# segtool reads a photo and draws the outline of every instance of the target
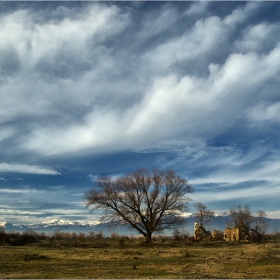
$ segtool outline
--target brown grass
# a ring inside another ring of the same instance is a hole
[[[249,243],[242,244],[238,243],[215,242],[211,243],[189,243],[170,241],[163,243],[143,244],[136,240],[131,240],[120,246],[117,240],[103,240],[86,241],[82,244],[74,244],[61,241],[54,243],[44,242],[21,247],[5,246],[0,246],[0,278],[23,278],[27,279],[68,278],[82,278],[86,279],[99,278],[115,279],[120,278],[163,278],[184,279],[188,278],[199,279],[225,278],[229,279],[264,278],[280,278],[280,246],[276,244],[268,244],[264,245]]]

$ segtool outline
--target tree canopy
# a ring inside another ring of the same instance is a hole
[[[151,172],[146,169],[140,169],[135,172],[124,175],[117,178],[105,177],[98,178],[97,182],[97,186],[88,191],[85,195],[85,201],[86,207],[90,207],[93,211],[99,209],[103,210],[102,221],[109,221],[115,224],[128,224],[132,228],[136,230],[144,236],[147,242],[151,242],[153,233],[162,231],[180,225],[184,220],[181,214],[188,209],[190,199],[187,194],[193,192],[193,190],[186,180],[178,175],[173,170],[163,171],[155,169]]]

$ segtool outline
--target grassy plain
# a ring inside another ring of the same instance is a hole
[[[74,243],[65,241],[45,241],[24,246],[0,246],[0,278],[48,279],[69,278],[81,278],[85,279],[100,278],[115,279],[120,278],[124,279],[141,278],[167,278],[171,279],[202,278],[206,279],[217,278],[222,279],[251,278],[280,278],[280,243],[269,243],[265,244],[216,242],[202,243],[189,243],[170,240],[163,243],[159,241],[152,244],[144,244],[137,240],[126,240],[122,246],[117,240],[103,239],[101,240],[86,240],[82,243]]]

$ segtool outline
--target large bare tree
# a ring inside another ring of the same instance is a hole
[[[173,170],[161,171],[155,169],[151,172],[146,169],[141,169],[133,173],[130,173],[115,179],[108,177],[100,177],[97,182],[97,186],[88,191],[85,196],[85,205],[93,210],[102,209],[104,214],[100,220],[114,222],[116,225],[121,224],[128,224],[132,228],[136,230],[144,236],[147,242],[151,242],[153,233],[176,227],[184,221],[181,213],[188,209],[190,198],[186,195],[193,191],[187,180],[177,175]]]

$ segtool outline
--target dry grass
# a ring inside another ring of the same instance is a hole
[[[156,243],[151,245],[143,244],[135,240],[127,242],[121,247],[117,241],[107,240],[95,241],[84,244],[52,243],[54,244],[43,243],[20,247],[0,246],[0,278],[23,278],[27,279],[67,278],[106,278],[110,279],[125,278],[178,278],[206,279],[217,278],[239,279],[250,278],[280,278],[280,247],[276,244],[261,245],[257,244],[231,244],[223,242],[209,243],[194,243],[188,244],[171,241],[163,243]]]

